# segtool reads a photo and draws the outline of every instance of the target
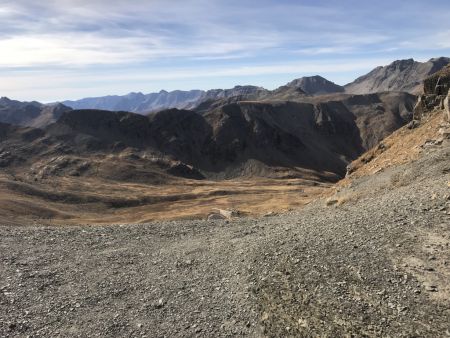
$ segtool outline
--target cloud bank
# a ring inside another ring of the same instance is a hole
[[[0,51],[0,66],[3,80],[0,85],[0,94],[25,99],[38,99],[46,101],[95,95],[125,93],[132,90],[151,91],[162,89],[186,89],[189,85],[204,89],[242,83],[251,83],[274,87],[295,76],[319,73],[339,82],[349,81],[355,76],[383,62],[406,57],[426,58],[450,54],[450,4],[446,1],[381,1],[371,4],[359,1],[323,1],[263,0],[259,1],[153,0],[122,1],[118,0],[50,0],[40,3],[28,0],[0,1]]]

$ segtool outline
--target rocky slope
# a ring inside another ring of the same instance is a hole
[[[428,61],[423,63],[415,61],[411,59],[395,61],[389,65],[382,67],[378,67],[367,74],[344,86],[347,93],[359,94],[372,93],[387,91],[404,91],[415,94],[419,94],[422,90],[422,83],[428,76],[438,71],[450,63],[450,58],[444,57],[433,58]]]
[[[61,104],[50,105],[46,105],[36,102],[22,102],[9,99],[3,96],[0,100],[0,122],[17,125],[34,127],[39,128],[54,122],[65,112],[72,109]]]

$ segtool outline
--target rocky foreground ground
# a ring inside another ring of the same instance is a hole
[[[298,211],[260,219],[245,218],[228,221],[187,221],[100,227],[80,226],[74,227],[0,226],[0,337],[82,337],[103,336],[152,337],[291,336],[450,337],[450,147],[447,140],[443,145],[428,145],[421,160],[359,179],[327,201],[317,201]]]

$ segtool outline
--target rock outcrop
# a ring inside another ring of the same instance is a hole
[[[424,95],[433,95],[442,96],[447,95],[448,91],[450,88],[450,65],[446,67],[435,73],[426,79],[424,81]]]
[[[420,120],[425,114],[436,109],[444,110],[446,120],[449,120],[449,105],[448,100],[450,89],[450,65],[449,65],[424,80],[423,89],[424,94],[420,95],[414,109],[414,119]]]

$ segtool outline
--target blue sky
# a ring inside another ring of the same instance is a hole
[[[227,88],[239,84],[253,84],[273,89],[297,77],[319,74],[339,84],[345,84],[375,67],[387,64],[396,59],[411,58],[421,61],[440,56],[450,56],[450,2],[446,0],[409,1],[381,0],[376,1],[274,0],[244,1],[226,0],[48,0],[42,1],[22,0],[6,1],[0,0],[0,95],[22,100],[39,100],[45,102],[111,94],[125,94],[132,91],[151,92],[162,90]]]

